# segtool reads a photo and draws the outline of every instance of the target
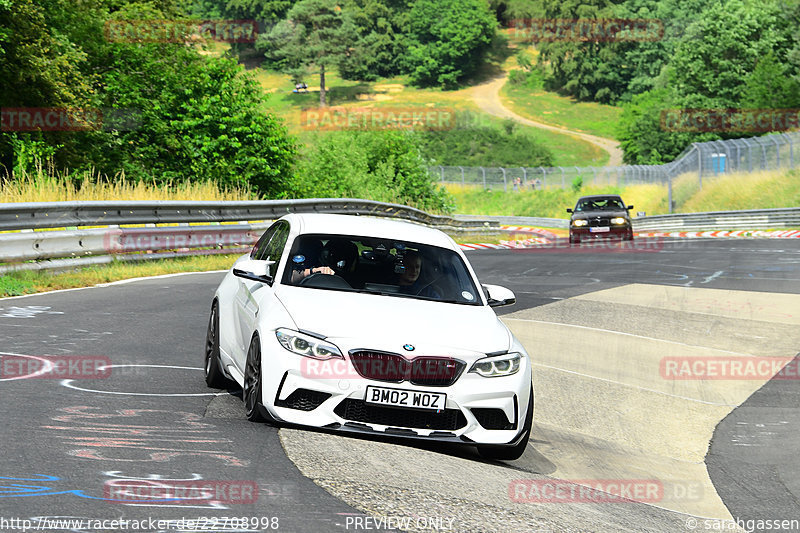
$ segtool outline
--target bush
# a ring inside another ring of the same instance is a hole
[[[553,165],[553,155],[548,149],[526,134],[518,130],[514,122],[504,124],[503,129],[488,126],[478,127],[467,127],[445,131],[417,132],[423,157],[431,164],[441,165],[482,166],[522,166],[533,167]]]
[[[410,205],[421,209],[439,212],[449,212],[452,208],[448,194],[431,180],[413,137],[410,133],[391,131],[342,131],[318,135],[309,145],[309,151],[302,157],[293,183],[287,195],[294,197],[339,197],[362,198]]]
[[[509,76],[509,83],[514,85],[521,86],[534,90],[542,90],[544,86],[544,76],[539,68],[535,68],[529,71],[516,69],[510,71]]]

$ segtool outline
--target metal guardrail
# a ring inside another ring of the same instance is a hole
[[[111,256],[127,260],[154,259],[170,256],[242,252],[252,245],[271,221],[287,212],[347,213],[399,218],[429,225],[451,232],[479,234],[498,233],[501,225],[567,228],[569,220],[537,217],[491,216],[482,217],[463,215],[452,217],[433,215],[405,206],[364,200],[323,199],[311,200],[252,202],[77,202],[26,204],[0,204],[0,231],[20,231],[0,234],[0,262],[12,262],[17,264],[0,265],[0,272],[22,268],[31,269],[58,268],[107,262]],[[634,229],[638,231],[698,231],[732,229],[800,228],[800,208],[777,209],[662,215],[634,218]],[[179,223],[179,226],[153,227],[155,223]],[[146,224],[152,227],[118,227],[126,224]],[[71,227],[65,230],[31,231],[37,229]],[[56,260],[36,263],[20,263],[33,260]],[[80,229],[76,226],[99,226],[107,227]],[[236,224],[219,224],[223,222],[240,222]],[[198,222],[209,224],[189,226]]]
[[[648,230],[663,231],[700,231],[723,230],[758,229],[800,228],[800,208],[784,208],[780,209],[773,209],[713,212],[663,215],[658,215],[639,218],[634,218],[634,229],[638,231]]]
[[[431,214],[408,206],[360,199],[304,199],[298,200],[237,201],[221,202],[170,201],[92,202],[57,202],[0,204],[0,231],[11,230],[130,224],[220,222],[264,220],[272,220],[289,213],[323,213],[360,214],[404,219],[437,227],[476,228],[485,226],[484,221],[460,221],[451,217]]]
[[[0,204],[0,231],[12,231],[0,235],[0,262],[11,262],[16,264],[0,266],[0,272],[17,269],[42,269],[47,264],[19,263],[24,261],[62,259],[52,262],[53,268],[66,268],[69,264],[64,258],[72,259],[76,265],[99,263],[106,261],[88,259],[104,256],[124,257],[129,260],[159,258],[166,252],[204,254],[241,252],[252,246],[271,221],[287,213],[338,213],[397,218],[428,225],[453,233],[487,234],[499,232],[499,223],[485,219],[464,220],[446,216],[435,215],[403,205],[355,199],[313,199],[234,202],[67,202]],[[179,224],[179,226],[155,227],[155,224]],[[120,225],[143,225],[152,227],[120,227]],[[51,231],[32,231],[65,228]]]
[[[632,218],[635,231],[697,231],[759,229],[800,228],[800,208],[781,208],[775,209],[731,211],[659,215]],[[503,225],[544,227],[549,228],[569,228],[569,219],[534,217],[508,216],[485,216],[480,218],[495,221]],[[471,220],[479,217],[468,215],[455,215],[458,219]]]

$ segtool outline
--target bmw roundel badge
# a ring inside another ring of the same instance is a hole
[[[403,349],[407,351],[414,351],[415,349],[415,347],[413,345],[409,344],[405,344],[404,346],[403,344]]]

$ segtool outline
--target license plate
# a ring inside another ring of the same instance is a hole
[[[611,228],[607,227],[593,227],[589,228],[590,232],[595,233],[605,232],[609,232]]]
[[[389,388],[371,386],[367,386],[365,402],[370,404],[385,405],[407,408],[438,410],[444,410],[446,401],[446,394],[442,393],[427,392]]]

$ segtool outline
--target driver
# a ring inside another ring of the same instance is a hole
[[[354,280],[354,272],[357,264],[358,254],[358,248],[355,243],[347,239],[333,239],[328,241],[318,254],[318,261],[312,262],[307,260],[300,266],[304,268],[296,269],[292,274],[292,282],[296,283],[313,274],[339,275],[353,286]],[[320,266],[307,266],[315,263]]]

